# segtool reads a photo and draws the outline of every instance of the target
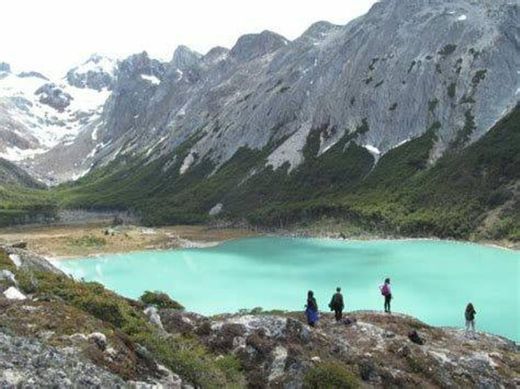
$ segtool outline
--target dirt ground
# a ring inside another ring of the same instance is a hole
[[[66,258],[79,257],[107,253],[137,251],[151,249],[163,249],[181,247],[202,247],[228,240],[256,235],[253,231],[227,228],[213,228],[206,226],[175,226],[152,228],[128,225],[112,227],[107,223],[100,222],[86,225],[45,226],[29,227],[17,227],[0,229],[0,243],[27,242],[27,249],[44,256],[56,258]]]

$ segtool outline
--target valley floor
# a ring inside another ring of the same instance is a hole
[[[174,226],[153,228],[128,225],[112,227],[108,222],[99,221],[94,223],[75,225],[24,226],[0,229],[0,243],[12,244],[18,242],[25,242],[28,249],[43,256],[55,258],[55,259],[81,257],[106,253],[110,253],[186,247],[206,247],[218,244],[223,241],[257,235],[251,230],[232,228],[214,228],[206,226]]]
[[[109,220],[98,220],[90,223],[63,225],[20,226],[0,229],[0,243],[12,244],[18,242],[25,242],[29,250],[44,256],[56,259],[83,257],[101,254],[160,249],[199,247],[210,247],[224,241],[259,235],[268,233],[280,235],[291,236],[365,240],[374,239],[406,239],[406,237],[376,234],[358,230],[353,230],[347,226],[333,222],[321,222],[311,226],[297,226],[290,229],[270,231],[256,231],[251,229],[227,227],[216,227],[201,225],[180,225],[154,228],[131,225],[111,226]],[[475,243],[490,245],[516,250],[520,250],[520,243],[507,241],[482,241],[476,240]]]

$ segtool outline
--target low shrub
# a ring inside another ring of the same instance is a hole
[[[306,374],[304,378],[304,388],[311,389],[332,389],[339,388],[343,389],[356,388],[360,387],[360,383],[353,373],[348,370],[344,365],[334,362],[324,362],[310,369]]]
[[[176,301],[172,299],[165,293],[157,291],[153,292],[149,291],[145,291],[143,295],[139,298],[143,303],[147,305],[151,305],[155,306],[160,309],[171,309],[182,310],[185,308],[181,304]]]
[[[68,244],[72,246],[85,247],[101,247],[106,245],[107,243],[106,239],[92,235],[87,235],[77,238],[73,238],[69,239]]]

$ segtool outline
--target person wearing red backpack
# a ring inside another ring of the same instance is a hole
[[[380,286],[380,289],[381,293],[384,297],[384,311],[387,313],[391,313],[391,305],[390,307],[392,296],[390,282],[390,278],[386,278],[383,285]]]

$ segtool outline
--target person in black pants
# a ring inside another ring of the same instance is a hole
[[[391,304],[392,296],[390,284],[390,279],[386,278],[383,285],[380,286],[380,289],[381,293],[384,297],[384,311],[387,313],[391,313]]]
[[[342,318],[342,314],[344,307],[344,303],[343,296],[341,293],[341,289],[342,288],[338,287],[336,289],[336,293],[332,296],[331,301],[329,304],[330,309],[335,312],[335,317],[336,321],[340,321]]]

